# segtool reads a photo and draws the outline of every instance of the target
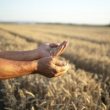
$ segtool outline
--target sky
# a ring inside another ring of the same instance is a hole
[[[36,22],[51,22],[66,23],[91,24],[110,24],[110,0],[0,0],[0,21],[13,21]]]

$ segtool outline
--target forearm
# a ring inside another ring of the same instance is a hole
[[[24,61],[31,61],[37,59],[35,60],[39,59],[39,55],[37,51],[38,50],[32,50],[28,51],[8,51],[0,52],[0,58],[3,58],[11,60]]]
[[[36,70],[37,72],[37,61],[16,61],[10,60],[0,59],[0,79],[6,79],[10,78],[19,77],[21,76],[30,74],[35,72]]]

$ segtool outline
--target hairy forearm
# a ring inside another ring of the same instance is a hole
[[[34,73],[36,70],[37,72],[37,62],[35,61],[17,61],[2,59],[0,57],[0,79],[6,79],[11,78],[18,77],[29,74]]]
[[[38,50],[32,50],[28,51],[6,51],[0,52],[0,58],[3,58],[11,60],[24,61],[31,61],[37,59],[35,60],[39,59],[39,55],[37,51]]]

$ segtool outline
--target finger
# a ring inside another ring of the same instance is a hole
[[[54,77],[57,77],[62,75],[68,71],[66,69],[65,71],[54,74]]]
[[[53,54],[54,56],[58,56],[62,54],[67,46],[68,42],[67,41],[63,41],[57,48],[53,50]]]
[[[59,56],[64,46],[61,44],[56,48],[55,48],[52,50],[53,56]]]
[[[63,74],[67,72],[67,70],[61,72],[57,72],[56,69],[51,69],[51,75],[50,76],[54,77],[57,76],[61,76],[59,75]]]
[[[58,66],[54,65],[54,69],[55,68],[57,73],[61,72],[66,71],[69,69],[69,65],[67,64],[64,66]]]
[[[60,55],[63,53],[67,46],[68,42],[66,41],[65,40],[62,44],[62,48],[63,47],[60,53]]]
[[[68,45],[68,42],[66,41],[64,41],[63,44],[64,45],[62,51],[61,49],[60,55],[63,53]]]
[[[48,45],[52,48],[55,48],[59,46],[59,44],[57,43],[51,43]]]
[[[53,61],[56,66],[65,66],[67,63],[68,62],[62,61],[56,59],[54,60]]]
[[[62,42],[58,48],[59,48],[58,50],[57,57],[59,54],[60,56],[65,47],[65,42]],[[61,47],[61,48],[60,49],[60,47]]]

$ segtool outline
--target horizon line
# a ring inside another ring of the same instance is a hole
[[[49,21],[51,22],[45,21],[23,21],[15,20],[17,21],[12,20],[14,21],[10,21],[6,20],[8,21],[0,20],[0,23],[11,23],[15,24],[13,23],[18,24],[60,24],[64,25],[62,24],[71,25],[83,25],[87,26],[85,25],[90,26],[88,25],[93,26],[110,26],[110,23],[101,24],[91,23],[78,23],[64,22],[53,22]]]

